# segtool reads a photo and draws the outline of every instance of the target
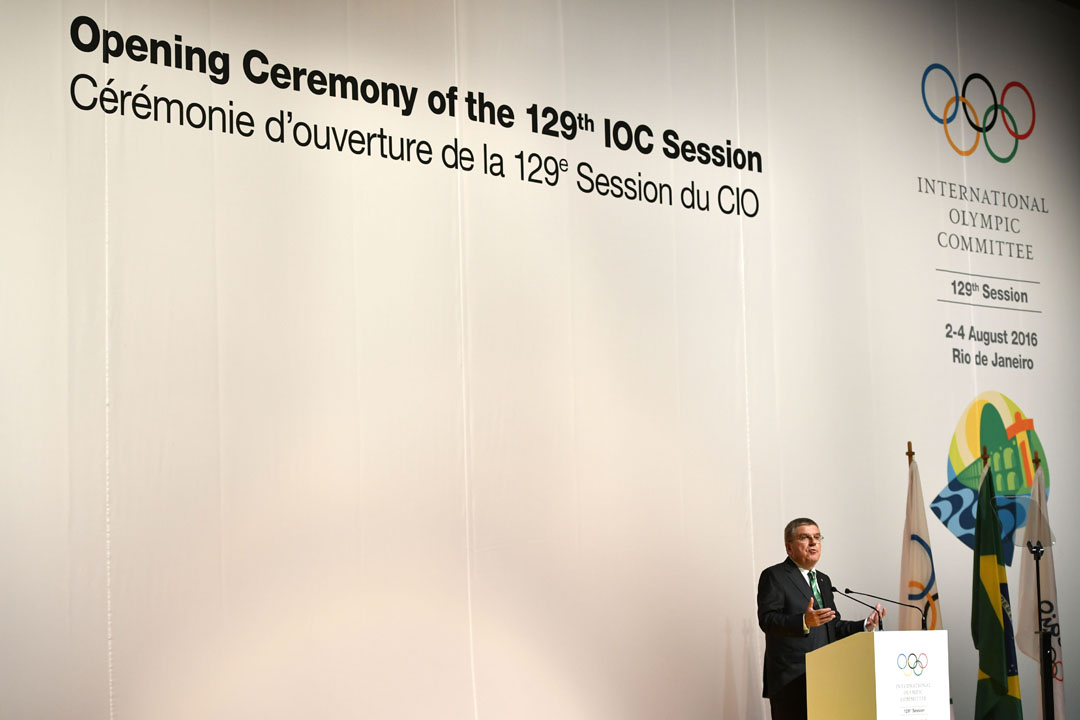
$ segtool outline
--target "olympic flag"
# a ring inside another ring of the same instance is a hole
[[[909,465],[907,503],[900,567],[900,588],[899,597],[912,604],[921,605],[927,614],[927,630],[943,630],[943,621],[939,602],[935,568],[930,543],[920,476],[917,464],[913,459]],[[898,630],[921,630],[921,615],[911,608],[900,607]]]
[[[1039,661],[1039,643],[1038,634],[1040,627],[1036,587],[1035,560],[1026,548],[1041,541],[1044,551],[1040,564],[1041,597],[1045,618],[1041,625],[1051,632],[1051,655],[1053,666],[1054,720],[1065,720],[1063,656],[1061,647],[1060,618],[1052,545],[1052,536],[1046,506],[1044,471],[1041,466],[1035,474],[1020,566],[1020,588],[1018,596],[1017,645],[1019,650],[1035,660]],[[1039,717],[1043,717],[1041,692],[1039,698]]]

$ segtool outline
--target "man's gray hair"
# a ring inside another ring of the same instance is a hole
[[[810,525],[818,526],[818,524],[812,519],[804,517],[794,519],[787,524],[784,531],[784,537],[785,543],[793,541],[796,528],[801,526]]]

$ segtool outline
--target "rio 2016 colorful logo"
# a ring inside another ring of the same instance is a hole
[[[995,500],[1002,526],[1002,543],[1006,565],[1012,564],[1017,531],[1026,525],[1034,472],[1034,454],[1038,452],[1049,496],[1050,474],[1045,453],[1034,427],[1034,419],[1029,417],[1010,399],[1002,393],[992,391],[979,394],[961,416],[952,439],[947,460],[947,485],[931,503],[931,510],[948,529],[969,547],[974,548],[975,509],[982,470],[982,448],[987,448],[996,495]]]
[[[957,154],[966,157],[974,153],[981,139],[991,157],[999,163],[1008,163],[1015,157],[1020,141],[1029,138],[1035,128],[1035,104],[1031,94],[1024,84],[1014,81],[1005,84],[999,99],[994,87],[986,77],[978,72],[969,74],[959,89],[953,75],[947,67],[938,63],[931,63],[925,70],[922,77],[922,99],[929,116],[943,127],[945,136],[949,144]],[[936,70],[944,73],[952,87],[952,94],[941,108],[932,107],[927,97],[927,79]],[[1030,108],[1030,124],[1024,133],[1020,132],[1015,118],[1005,104],[1008,93],[1014,89],[1020,90],[1026,95]],[[974,132],[974,142],[967,149],[961,149],[956,143],[949,127],[956,119],[962,105],[968,127]],[[1013,140],[1013,146],[1008,155],[999,155],[990,145],[989,134],[1000,118],[1005,130]],[[981,116],[968,98],[969,87],[974,80],[982,83],[989,91],[992,101]]]

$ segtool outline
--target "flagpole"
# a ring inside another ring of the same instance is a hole
[[[1053,686],[1051,636],[1042,622],[1042,603],[1040,562],[1045,551],[1040,539],[1034,545],[1028,540],[1027,549],[1031,552],[1035,565],[1038,630],[1040,645],[1040,673],[1042,697],[1043,720],[1054,720],[1054,690]],[[1041,461],[1036,450],[1034,454],[1033,462],[1036,472],[1039,468]]]

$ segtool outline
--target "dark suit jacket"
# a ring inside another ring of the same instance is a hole
[[[806,653],[864,629],[864,621],[841,621],[839,614],[827,624],[809,629],[809,633],[804,633],[803,615],[812,597],[812,591],[794,562],[789,558],[782,563],[767,568],[761,573],[758,584],[757,605],[759,626],[766,633],[766,646],[763,677],[763,696],[768,697],[779,692],[783,687],[805,675],[805,657]],[[818,585],[825,607],[836,610],[829,577],[817,570]]]

